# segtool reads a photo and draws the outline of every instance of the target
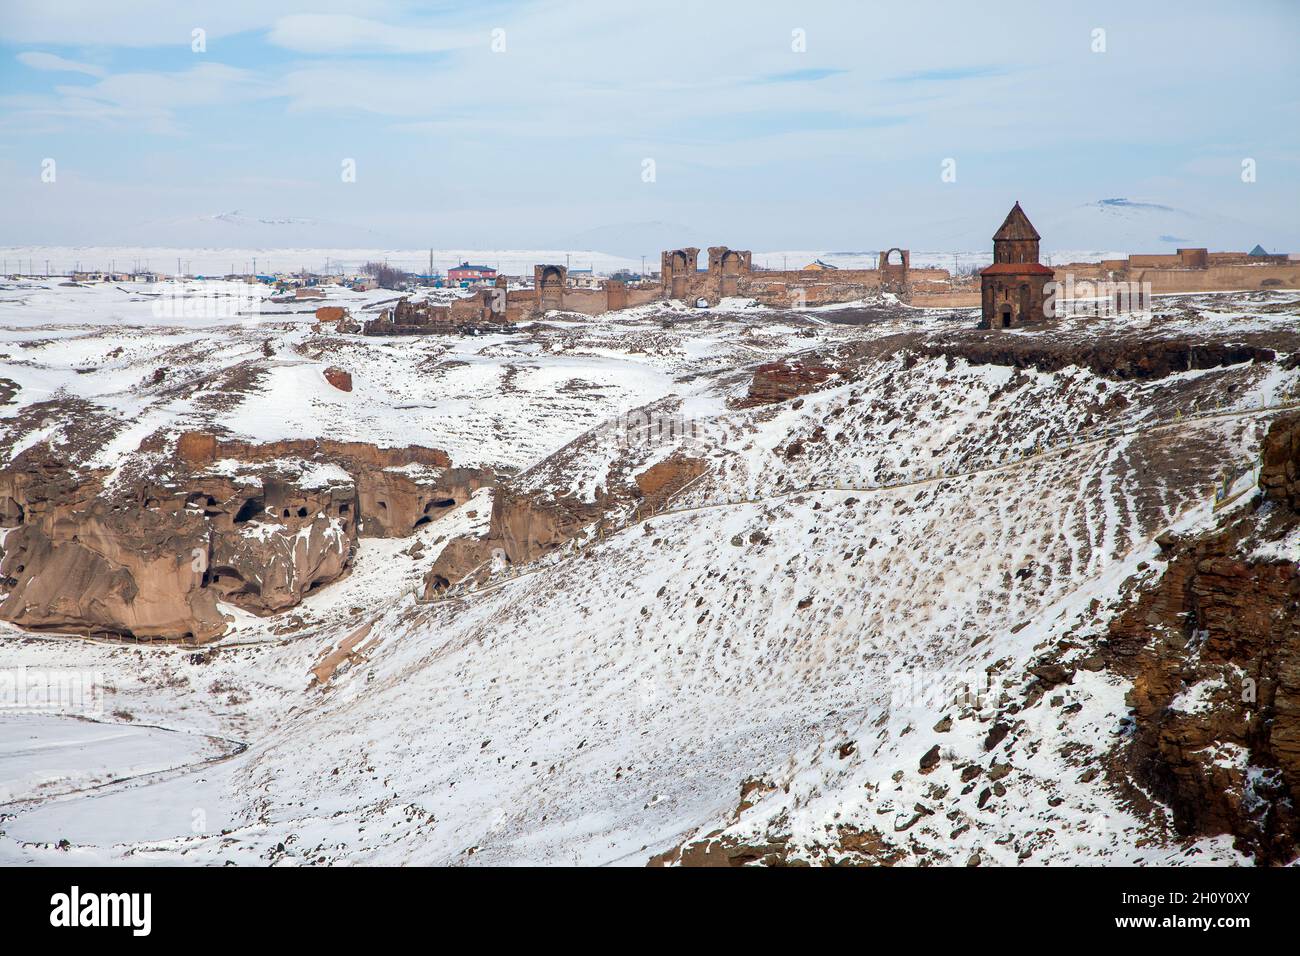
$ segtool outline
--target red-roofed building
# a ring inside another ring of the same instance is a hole
[[[472,265],[467,262],[464,262],[458,266],[448,269],[448,278],[451,283],[490,281],[495,281],[497,270],[491,267],[480,265]]]
[[[1010,328],[1046,318],[1046,285],[1053,279],[1054,271],[1039,262],[1040,236],[1017,202],[993,237],[994,249],[994,263],[981,271],[982,328]]]

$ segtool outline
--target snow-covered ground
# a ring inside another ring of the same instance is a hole
[[[1123,731],[1125,685],[1107,672],[1080,669],[1074,683],[1024,704],[1025,669],[1046,649],[1095,643],[1132,580],[1155,572],[1158,533],[1216,521],[1209,492],[1221,468],[1254,459],[1267,410],[1292,393],[1298,373],[1253,363],[1121,382],[1073,365],[1051,372],[899,353],[889,337],[951,334],[965,319],[891,307],[847,323],[852,307],[798,315],[736,306],[707,312],[650,306],[592,319],[556,314],[508,336],[373,339],[312,332],[310,312],[160,319],[135,291],[24,281],[0,285],[0,376],[18,389],[5,411],[9,454],[52,436],[87,442],[86,461],[111,468],[136,459],[141,438],[202,425],[253,440],[316,436],[447,448],[455,463],[526,471],[521,487],[590,496],[618,461],[649,463],[675,451],[704,459],[709,471],[663,514],[560,550],[476,592],[427,604],[416,600],[422,576],[452,536],[486,531],[489,489],[407,539],[363,539],[354,572],[275,618],[241,617],[234,631],[208,648],[120,644],[2,630],[0,671],[77,669],[102,674],[106,691],[95,722],[53,710],[0,717],[0,863],[518,863],[639,865],[688,838],[726,827],[755,839],[780,828],[799,857],[814,859],[844,826],[878,830],[912,862],[1240,862],[1228,840],[1180,841],[1085,775]],[[856,352],[854,372],[795,402],[738,410],[755,366],[786,356]],[[1294,325],[1294,315],[1260,309],[1260,298],[1202,298],[1166,321],[1216,337]],[[699,424],[683,447],[630,449],[591,428],[650,404]],[[365,640],[322,686],[311,670],[365,628]],[[983,746],[1010,700],[1021,710],[1004,743]],[[327,364],[352,371],[351,394],[322,384]],[[736,819],[743,781],[764,781],[752,808]],[[58,409],[77,409],[96,423],[93,442]],[[917,763],[936,744],[944,752],[939,770],[921,774]],[[978,699],[954,706],[953,688],[975,684]],[[960,765],[981,767],[977,787],[955,778]]]

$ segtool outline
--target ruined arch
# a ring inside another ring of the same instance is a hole
[[[535,266],[534,271],[535,292],[538,306],[541,311],[563,309],[564,292],[567,282],[567,268],[559,265],[548,264]]]
[[[900,267],[907,270],[910,266],[910,252],[898,247],[894,247],[887,250],[882,253],[880,263],[881,267]],[[897,263],[890,260],[894,253],[898,254]]]
[[[725,296],[733,296],[738,294],[739,282],[739,276],[749,270],[749,253],[724,248],[719,257],[719,267],[720,295]]]
[[[884,251],[881,255],[878,267],[881,290],[907,297],[910,293],[909,271],[910,267],[910,250],[894,247]],[[890,260],[897,254],[897,261]]]
[[[690,281],[694,276],[697,268],[699,249],[690,247],[665,251],[661,255],[661,284],[663,293],[667,298],[685,299],[690,290]]]

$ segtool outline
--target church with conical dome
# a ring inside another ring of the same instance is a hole
[[[993,237],[994,263],[981,271],[982,328],[995,329],[1012,328],[1048,318],[1046,284],[1052,280],[1055,272],[1039,262],[1039,243],[1041,238],[1017,201]]]

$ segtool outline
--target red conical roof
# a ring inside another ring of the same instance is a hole
[[[1017,201],[993,237],[993,241],[1008,240],[1037,240],[1041,238],[1029,220]]]

